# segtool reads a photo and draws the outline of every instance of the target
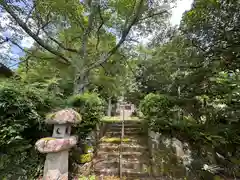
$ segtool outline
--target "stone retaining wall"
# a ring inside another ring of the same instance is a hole
[[[160,133],[149,130],[148,133],[148,144],[150,153],[152,169],[151,168],[152,174],[153,176],[158,177],[170,178],[179,179],[186,176],[187,174],[187,166],[191,164],[192,160],[191,155],[191,151],[187,148],[188,146],[187,144],[175,138],[166,137],[161,134]]]

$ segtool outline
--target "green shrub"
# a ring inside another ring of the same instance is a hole
[[[239,136],[240,132],[238,126],[240,124],[231,124],[231,125],[217,121],[212,121],[216,124],[211,124],[199,123],[200,121],[195,119],[195,117],[187,111],[189,107],[187,103],[185,104],[179,101],[174,101],[170,99],[166,96],[155,94],[148,94],[141,102],[141,110],[147,120],[148,126],[152,131],[159,132],[166,135],[177,138],[180,140],[187,141],[192,149],[197,153],[197,156],[201,156],[209,160],[215,159],[221,165],[225,164],[225,167],[229,167],[229,172],[232,172],[236,175],[238,171],[239,167],[238,161],[231,161],[232,157],[239,160],[239,157],[237,149],[239,149]],[[224,159],[217,156],[211,157],[212,156],[204,157],[205,153],[210,150],[221,154]],[[212,113],[207,117],[213,119],[216,114]],[[206,111],[210,109],[205,108]]]
[[[161,116],[165,116],[169,111],[169,110],[173,105],[169,98],[167,96],[163,95],[151,93],[144,97],[145,98],[141,101],[140,105],[140,109],[143,114],[148,117],[152,116],[156,116],[160,117]]]
[[[82,121],[77,127],[77,133],[82,137],[83,137],[87,134],[94,128],[95,128],[96,124],[100,121],[104,114],[104,103],[102,99],[95,93],[86,93],[79,95],[75,95],[69,98],[68,103],[69,106],[73,107],[79,112],[82,117]]]
[[[70,157],[70,159],[78,164],[82,164],[92,161],[93,157],[93,153],[83,153],[83,154],[78,151],[73,151]]]
[[[40,137],[44,137],[48,132],[45,125],[43,121],[45,113],[57,105],[54,97],[46,91],[34,88],[30,86],[24,86],[18,82],[5,82],[0,84],[0,153],[1,151],[0,160],[0,179],[19,179],[21,176],[25,179],[32,179],[38,174],[43,161],[42,156],[34,150],[34,144]]]

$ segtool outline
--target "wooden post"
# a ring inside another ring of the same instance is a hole
[[[124,122],[125,118],[124,120],[125,116],[125,105],[124,104],[120,105],[120,106],[122,113],[119,113],[123,115],[121,116],[120,116],[122,123],[121,134],[121,138],[119,139],[121,139],[120,143],[119,154],[119,171],[120,179],[122,179],[122,143],[124,136]]]

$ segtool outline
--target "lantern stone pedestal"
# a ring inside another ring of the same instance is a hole
[[[81,116],[75,111],[71,109],[65,109],[49,115],[47,117],[46,123],[50,124],[54,124],[54,128],[52,137],[43,138],[37,141],[35,145],[39,152],[43,153],[47,153],[46,160],[45,159],[44,169],[43,180],[68,180],[68,164],[69,150],[77,144],[77,136],[70,136],[71,130],[71,124],[73,124],[81,122]]]

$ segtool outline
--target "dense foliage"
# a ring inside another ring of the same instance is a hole
[[[152,124],[155,131],[159,132],[163,132],[183,140],[187,140],[198,153],[198,156],[206,158],[207,153],[208,164],[215,164],[220,169],[211,173],[215,174],[219,173],[223,177],[239,177],[240,140],[239,101],[240,103],[239,90],[239,47],[238,43],[239,35],[239,24],[240,20],[239,11],[240,5],[238,1],[216,1],[196,0],[190,10],[184,14],[180,28],[177,32],[173,32],[171,38],[167,39],[167,43],[160,43],[156,41],[149,44],[150,49],[144,50],[146,59],[140,58],[136,75],[136,79],[138,86],[138,91],[146,96],[142,103],[142,110]],[[167,113],[162,113],[162,105],[165,101],[159,98],[163,95],[170,98],[174,104]],[[148,93],[155,93],[155,95],[151,94],[147,95]],[[160,38],[156,35],[155,39]]]
[[[140,106],[141,112],[145,115],[150,116],[148,117],[155,116],[156,116],[160,118],[168,114],[172,105],[172,104],[168,97],[167,97],[163,95],[150,93],[150,94],[147,95],[141,103]]]
[[[47,128],[44,123],[44,119],[45,113],[49,112],[53,108],[57,106],[61,103],[60,99],[48,92],[31,86],[23,86],[15,81],[9,82],[1,82],[0,87],[0,135],[0,150],[1,154],[0,158],[0,179],[18,179],[19,177],[27,179],[34,179],[41,170],[43,163],[43,157],[35,151],[34,146],[35,142],[41,137],[49,135]]]
[[[101,119],[104,114],[104,101],[95,93],[87,93],[87,92],[83,94],[74,95],[70,97],[68,101],[68,105],[75,108],[80,114],[82,116],[82,120],[80,124],[76,127],[77,133],[78,134],[82,137],[85,136],[95,128],[97,123],[99,123]]]

